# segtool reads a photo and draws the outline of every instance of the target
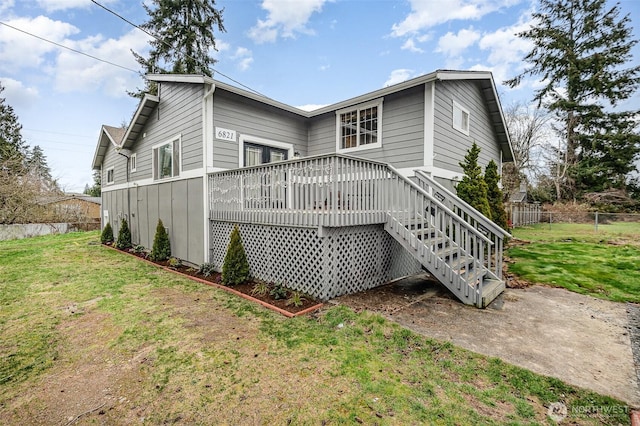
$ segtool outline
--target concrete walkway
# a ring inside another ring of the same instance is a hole
[[[523,289],[508,289],[486,309],[482,310],[461,304],[446,289],[427,275],[421,275],[365,292],[334,299],[334,303],[345,304],[354,308],[374,311],[414,331],[435,339],[444,340],[478,353],[499,358],[507,362],[541,374],[558,378],[568,383],[617,398],[636,408],[640,407],[640,391],[631,346],[629,321],[625,304],[610,302],[581,295],[557,288],[534,286]]]

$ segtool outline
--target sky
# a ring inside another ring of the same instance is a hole
[[[308,109],[341,101],[439,69],[488,70],[493,73],[503,108],[518,102],[529,103],[539,82],[529,79],[513,90],[501,83],[523,71],[522,59],[531,48],[530,43],[514,35],[530,27],[536,0],[218,0],[215,6],[221,9],[226,33],[215,32],[216,44],[214,78],[229,84],[244,86],[283,103]],[[144,86],[131,50],[146,55],[149,36],[89,0],[0,0],[0,83],[5,89],[0,96],[13,108],[23,129],[22,134],[28,146],[39,145],[44,151],[53,175],[66,192],[80,192],[93,183],[91,167],[101,125],[120,126],[129,122],[139,102],[126,94]],[[143,24],[148,18],[142,5],[144,0],[95,0],[135,24]],[[622,14],[629,14],[635,29],[640,25],[640,0],[620,0]],[[623,109],[640,109],[640,93],[619,106]],[[636,45],[629,66],[640,64],[640,46]],[[640,38],[637,28],[633,38]]]

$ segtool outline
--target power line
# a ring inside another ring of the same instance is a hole
[[[159,42],[169,47],[173,48],[173,46],[164,40],[149,32],[143,28],[127,19],[116,12],[101,4],[95,0],[91,0],[94,4],[98,6],[129,24],[153,38]],[[212,67],[212,71],[222,76],[244,88],[252,92],[269,99],[271,99],[250,87],[245,85],[229,76],[219,71]],[[187,54],[181,52],[185,57],[194,61],[199,62],[196,58],[194,58]]]
[[[134,70],[118,64],[108,61],[78,50],[69,47],[45,38],[31,33],[21,29],[8,24],[4,22],[0,21],[0,24],[13,29],[20,32],[36,38],[51,44],[88,57],[99,61],[105,63],[136,73],[139,71]]]

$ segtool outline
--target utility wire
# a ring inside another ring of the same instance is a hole
[[[0,21],[0,24],[41,40],[59,47],[88,57],[110,65],[118,67],[122,69],[136,73],[139,71],[134,70],[118,64],[108,61],[78,50],[69,47],[53,41],[31,33],[21,29],[8,24],[4,22]]]
[[[122,16],[116,12],[101,4],[95,0],[91,0],[91,2],[108,12],[119,18],[125,22],[143,32],[156,40],[161,43],[173,49],[173,46],[164,40],[149,32],[145,29]],[[212,71],[222,76],[244,88],[252,92],[269,99],[271,99],[256,90],[255,90],[250,87],[245,85],[238,81],[212,67]],[[186,54],[182,53],[186,58],[199,62],[197,59],[190,56]]]

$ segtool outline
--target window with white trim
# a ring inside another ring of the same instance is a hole
[[[381,147],[381,138],[382,98],[377,101],[342,110],[336,112],[337,116],[337,151],[368,149]]]
[[[131,154],[130,157],[129,162],[130,166],[130,170],[131,172],[135,172],[136,171],[137,161],[137,157],[135,153]]]
[[[453,109],[452,124],[453,128],[468,136],[469,136],[470,119],[470,115],[469,111],[460,104],[454,100],[453,103]]]
[[[181,168],[180,165],[180,149],[181,141],[180,137],[177,137],[164,143],[153,146],[152,162],[153,168],[153,176],[154,180],[160,180],[179,176]]]
[[[114,169],[113,167],[106,169],[106,183],[109,184],[113,184],[114,182]]]

